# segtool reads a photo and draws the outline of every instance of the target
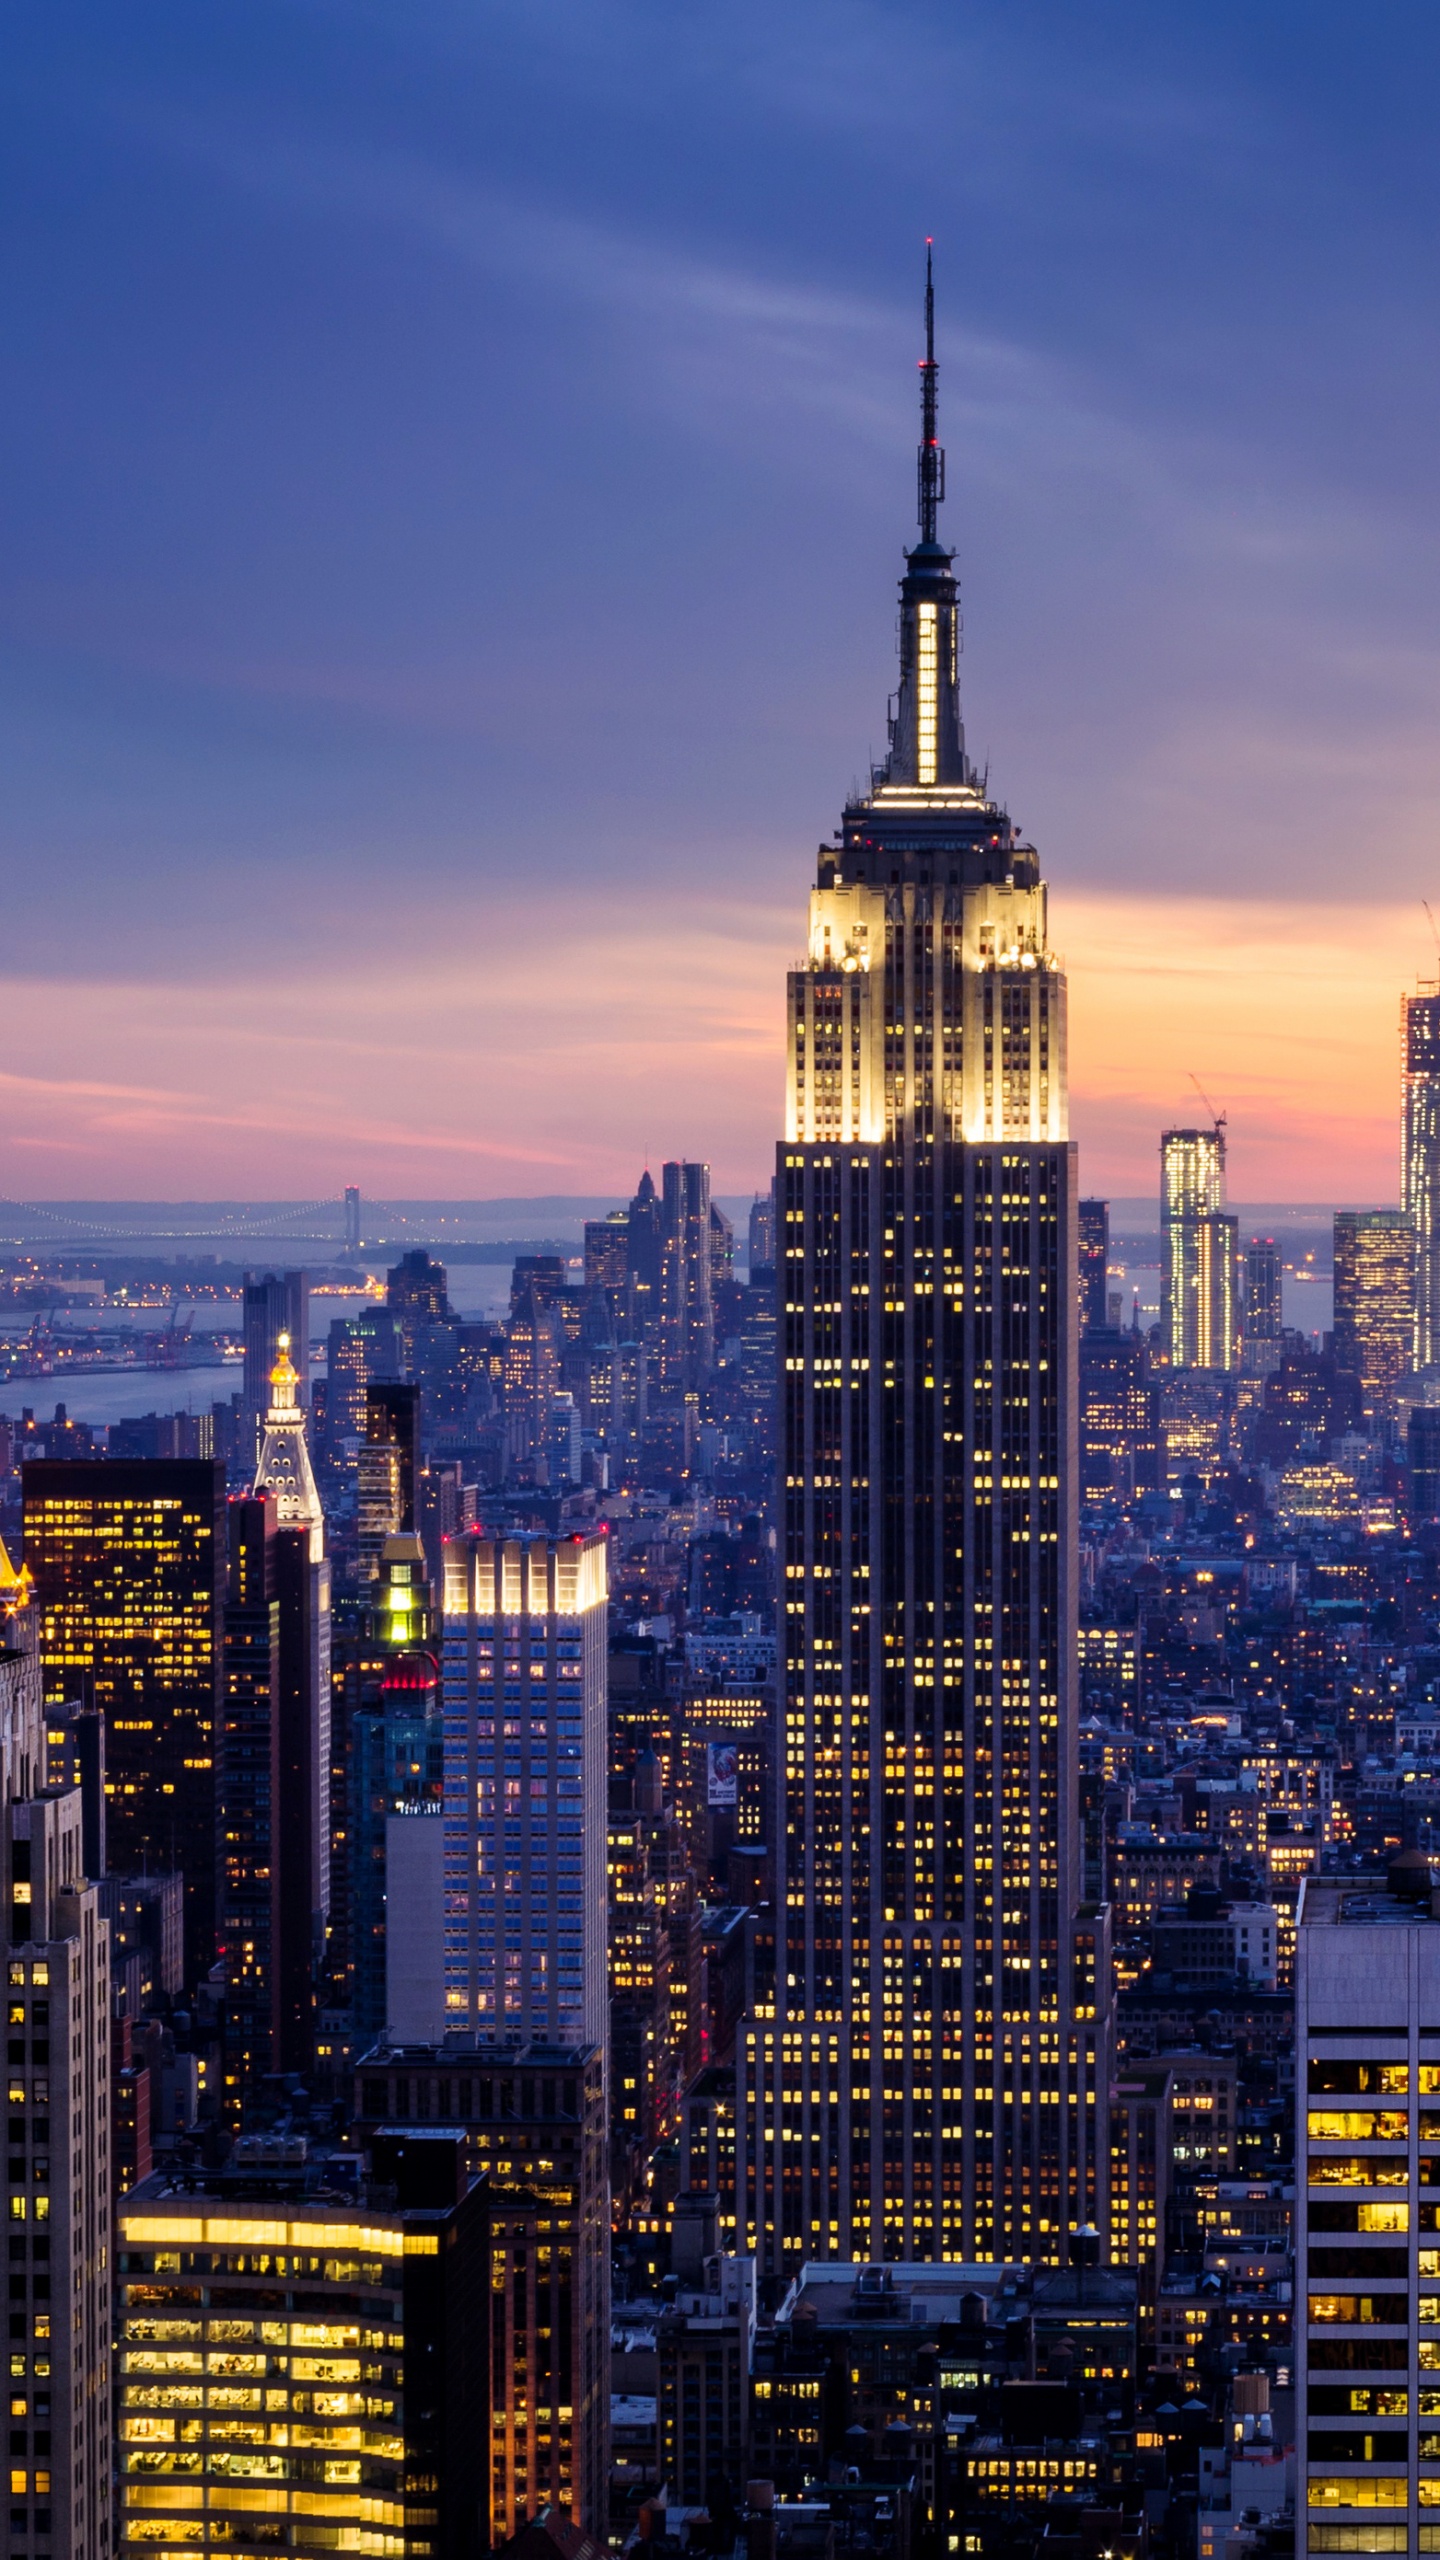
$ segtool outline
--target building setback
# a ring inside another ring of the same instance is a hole
[[[901,586],[901,678],[888,758],[819,855],[805,965],[790,976],[787,1131],[777,1158],[783,1693],[777,1814],[784,1927],[773,1997],[740,2027],[743,2177],[736,2241],[770,2274],[810,2259],[1060,2258],[1072,2226],[1104,2219],[1105,1991],[1093,1915],[1079,1911],[1075,1671],[1077,1217],[1074,1151],[1067,1137],[1064,980],[1049,945],[1039,861],[968,762],[959,715],[957,583],[935,528],[941,481],[932,343],[922,374],[920,533]]]

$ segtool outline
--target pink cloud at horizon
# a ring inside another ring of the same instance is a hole
[[[449,951],[474,952],[465,962],[397,950],[372,968],[195,983],[0,981],[6,1038],[0,1085],[0,1191],[18,1197],[323,1197],[352,1180],[382,1197],[625,1191],[642,1163],[681,1153],[709,1157],[718,1189],[744,1192],[766,1178],[779,1125],[785,971],[802,943],[803,908],[697,907],[680,893],[633,913],[572,900],[556,915],[518,904],[451,924]],[[1231,1195],[1253,1201],[1389,1200],[1397,1193],[1398,999],[1429,955],[1411,905],[1311,905],[1061,892],[1052,901],[1052,931],[1070,976],[1072,1121],[1085,1189],[1143,1195],[1154,1190],[1159,1129],[1204,1115],[1192,1075],[1229,1119]]]

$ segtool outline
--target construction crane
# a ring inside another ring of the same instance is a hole
[[[1206,1109],[1217,1133],[1227,1125],[1227,1115],[1222,1112],[1217,1112],[1195,1074],[1191,1070],[1189,1078]]]

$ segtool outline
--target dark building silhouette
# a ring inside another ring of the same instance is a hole
[[[1244,1319],[1244,1336],[1246,1343],[1279,1342],[1283,1333],[1282,1268],[1280,1253],[1274,1239],[1255,1237],[1249,1241],[1246,1253],[1246,1281]]]
[[[1413,1517],[1431,1519],[1440,1518],[1440,1407],[1414,1406],[1410,1413],[1407,1436],[1407,1453],[1410,1475],[1410,1498]]]
[[[1082,1331],[1108,1325],[1109,1202],[1091,1197],[1078,1202],[1079,1270],[1079,1306]]]
[[[697,1386],[714,1362],[713,1274],[715,1239],[708,1164],[667,1162],[662,1168],[660,1374],[663,1388],[682,1389]]]
[[[1291,1463],[1306,1441],[1321,1441],[1333,1435],[1359,1429],[1362,1417],[1360,1381],[1342,1369],[1332,1352],[1313,1352],[1297,1345],[1285,1349],[1279,1368],[1265,1379],[1261,1410],[1254,1429],[1252,1451],[1257,1462],[1283,1467]]]
[[[359,1454],[358,1519],[359,1568],[362,1587],[377,1571],[385,1539],[401,1530],[413,1531],[417,1525],[417,1502],[420,1467],[420,1389],[411,1381],[377,1381],[366,1386],[365,1435]]]
[[[632,1319],[638,1339],[653,1346],[659,1338],[662,1267],[662,1208],[655,1184],[647,1166],[643,1173],[627,1212],[629,1278],[632,1295]]]
[[[287,1336],[294,1350],[301,1403],[307,1402],[309,1365],[309,1282],[303,1269],[246,1275],[243,1302],[242,1467],[247,1473],[252,1466],[270,1397],[270,1382],[282,1333]]]
[[[217,1757],[218,1835],[217,1888],[217,1948],[225,1969],[226,2003],[223,2064],[227,2110],[237,2113],[246,2093],[277,2068],[280,2017],[277,1967],[278,1891],[277,1825],[281,1791],[279,1715],[280,1671],[280,1613],[275,1570],[276,1502],[270,1494],[235,1497],[227,1506],[228,1589],[224,1622],[223,1703]]]
[[[587,1288],[601,1288],[606,1292],[617,1320],[622,1319],[626,1310],[630,1264],[629,1213],[622,1208],[609,1213],[604,1220],[586,1222],[584,1228],[584,1273]]]
[[[1160,1387],[1151,1375],[1147,1347],[1138,1334],[1106,1326],[1090,1328],[1082,1337],[1079,1354],[1081,1470],[1085,1500],[1129,1500],[1138,1492],[1158,1489],[1164,1477]]]

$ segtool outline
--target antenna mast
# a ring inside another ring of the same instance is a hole
[[[934,343],[933,242],[927,239],[926,295],[925,299],[926,353],[920,367],[922,378],[922,438],[917,457],[918,517],[922,544],[937,545],[938,505],[945,497],[945,456],[938,442],[937,369]]]

